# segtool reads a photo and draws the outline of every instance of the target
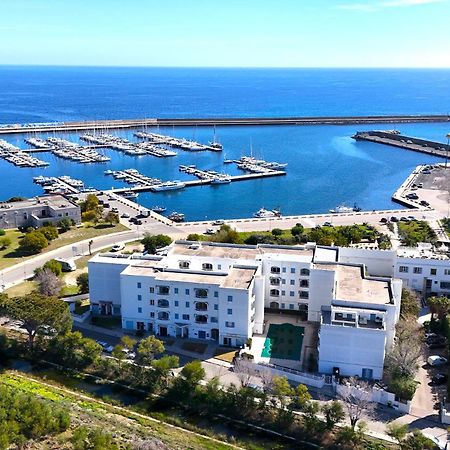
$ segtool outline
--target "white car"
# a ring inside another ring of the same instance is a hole
[[[439,366],[447,364],[448,360],[445,358],[441,356],[435,355],[433,355],[428,357],[427,361],[430,366]]]
[[[213,223],[213,225],[224,225],[225,221],[224,223],[224,220],[218,219],[219,220],[215,220]]]
[[[205,232],[205,234],[210,235],[211,235],[215,234],[215,230],[211,228],[208,228]]]
[[[123,250],[125,248],[124,244],[114,244],[116,245],[112,246],[111,251],[113,252],[117,252]]]

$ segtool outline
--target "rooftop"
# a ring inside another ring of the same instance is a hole
[[[249,259],[254,260],[259,253],[258,247],[253,246],[235,245],[204,242],[201,243],[185,241],[176,241],[172,246],[169,252],[169,255],[183,255],[192,256],[211,257],[237,259]]]
[[[70,200],[63,196],[55,194],[56,195],[39,196],[21,201],[15,202],[1,202],[0,205],[1,208],[15,209],[29,208],[37,206],[48,206],[54,209],[64,208],[78,206]]]

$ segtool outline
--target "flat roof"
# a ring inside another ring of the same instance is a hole
[[[314,261],[327,262],[336,262],[338,258],[338,249],[336,248],[332,248],[316,247],[314,254]]]
[[[250,246],[230,245],[205,242],[190,242],[176,241],[172,246],[169,252],[169,255],[178,255],[197,256],[222,258],[241,259],[250,259],[254,260],[256,256],[260,253],[257,247]]]
[[[136,265],[130,264],[122,273],[126,275],[145,276],[151,276],[157,281],[165,281],[184,282],[202,284],[214,284],[224,288],[247,289],[250,285],[258,268],[250,268],[232,267],[228,273],[212,272],[202,272],[186,270],[170,269],[159,268],[150,262]]]
[[[6,205],[11,210],[24,208],[28,208],[38,206],[49,206],[55,209],[78,206],[73,202],[64,196],[57,194],[52,195],[44,196],[39,196],[32,198],[16,202],[1,202],[0,204],[3,209]]]

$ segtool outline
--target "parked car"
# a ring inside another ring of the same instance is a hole
[[[448,379],[448,375],[444,373],[438,373],[432,377],[431,382],[432,385],[441,385],[446,383]]]
[[[405,222],[409,222],[409,219],[407,217],[403,216],[404,217],[401,217],[400,221]]]
[[[323,225],[324,226],[329,227],[333,227],[333,224],[332,223],[327,221],[328,222],[324,222]]]
[[[398,222],[399,221],[397,217],[393,216],[390,218],[391,223],[392,222]]]
[[[223,225],[225,223],[224,220],[218,219],[214,221],[213,224],[214,225]]]
[[[211,235],[215,234],[215,230],[211,228],[208,228],[205,232],[204,234]]]
[[[111,251],[113,252],[117,252],[122,250],[126,247],[122,244],[114,244],[116,245],[112,246]]]
[[[123,218],[130,218],[130,215],[128,213],[124,213],[120,216]]]
[[[134,223],[137,225],[142,225],[143,222],[141,221],[143,220],[137,219],[136,220]]]
[[[116,213],[120,212],[119,211],[117,207],[113,207],[111,210],[112,212]]]
[[[423,206],[429,206],[429,203],[427,201],[423,200],[419,202],[421,203],[420,204]]]
[[[104,349],[102,350],[108,353],[112,353],[114,347],[106,342],[97,340],[96,342]]]
[[[428,357],[427,362],[430,366],[441,366],[447,364],[448,360],[445,358],[441,356],[437,355],[433,355]]]
[[[388,221],[388,219],[384,217],[383,216],[380,220],[381,223],[387,223]]]
[[[430,342],[426,344],[428,348],[428,349],[432,349],[445,348],[447,345],[447,341],[444,339],[440,339],[442,340],[437,340]]]
[[[445,336],[434,333],[429,333],[425,335],[425,337],[426,343],[430,343],[437,342],[444,340],[444,341],[446,340]]]

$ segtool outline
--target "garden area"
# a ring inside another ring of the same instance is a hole
[[[436,234],[429,225],[426,221],[421,221],[413,220],[415,221],[403,222],[398,222],[398,230],[401,241],[403,245],[410,247],[415,247],[420,242],[425,242],[434,244],[437,238]]]

